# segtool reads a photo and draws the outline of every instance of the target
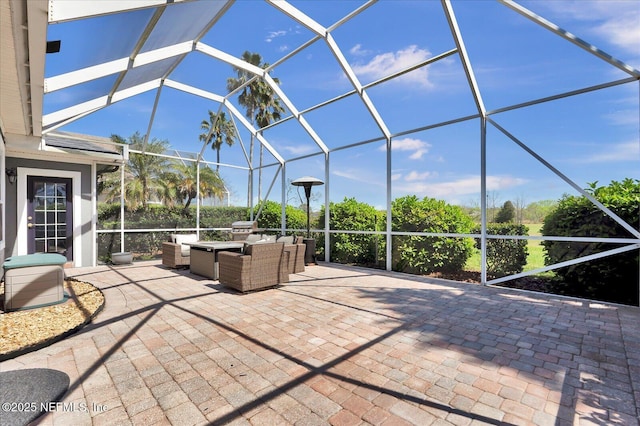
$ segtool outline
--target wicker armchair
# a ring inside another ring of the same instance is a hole
[[[288,271],[290,273],[299,273],[305,271],[305,255],[306,245],[303,243],[296,243],[292,244],[285,244],[284,249],[285,251],[289,252]]]
[[[162,264],[171,268],[178,268],[190,266],[190,246],[181,243],[190,242],[197,242],[197,234],[171,234],[171,242],[163,242],[162,251]]]
[[[190,255],[183,256],[182,253],[181,244],[179,244],[168,242],[163,242],[162,249],[162,264],[166,266],[171,268],[175,268],[188,267],[190,264]]]
[[[243,254],[223,251],[218,254],[219,270],[219,283],[242,292],[254,291],[275,286],[289,281],[288,272],[289,252],[284,252],[284,243],[267,243],[246,245]]]

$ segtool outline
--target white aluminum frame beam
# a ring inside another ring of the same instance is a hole
[[[295,106],[284,93],[266,70],[235,57],[227,53],[198,41],[196,44],[195,50],[227,63],[235,67],[243,70],[262,78],[279,97],[296,118],[301,125],[323,152],[328,152],[328,148],[307,122],[300,114]],[[278,161],[283,162],[284,160],[277,154]]]
[[[314,130],[300,113],[295,106],[280,88],[279,86],[267,72],[263,78],[272,89],[275,92],[299,123],[324,153],[326,153],[330,150],[328,148]]]
[[[570,266],[606,257],[640,249],[640,244],[628,245],[630,246],[621,247],[585,256],[543,267],[503,277],[493,279],[487,282],[488,285],[493,285],[519,278],[549,271],[564,267]]]
[[[172,88],[187,93],[207,99],[220,103],[224,103],[224,97],[211,92],[206,91],[192,86],[169,79],[164,80],[164,86]]]
[[[471,65],[461,32],[458,25],[450,0],[441,0],[444,12],[446,17],[455,43],[470,87],[475,101],[478,112],[483,116],[486,116],[486,109]]]
[[[255,137],[258,138],[265,147],[275,158],[281,165],[285,161],[264,137],[262,137],[256,129],[234,105],[227,99],[219,95],[181,83],[171,80],[165,80],[164,85],[176,89],[223,104],[229,111],[235,119],[239,120],[244,127]]]
[[[220,60],[233,66],[234,67],[241,69],[258,76],[263,77],[266,71],[259,67],[249,63],[241,59],[201,42],[196,42],[194,50],[198,51],[216,59]]]
[[[301,24],[317,35],[324,38],[327,34],[327,29],[296,8],[286,1],[282,0],[266,0],[266,2]]]
[[[563,29],[557,25],[545,19],[519,4],[511,0],[497,0],[501,3],[516,12],[548,30],[603,60],[621,70],[635,77],[640,77],[640,71],[608,54],[595,46],[581,39],[575,35]]]
[[[160,78],[137,85],[114,93],[111,99],[106,95],[60,110],[48,114],[43,117],[43,126],[49,130],[47,127],[55,124],[61,121],[76,118],[81,118],[81,116],[85,116],[87,112],[98,110],[118,101],[143,93],[147,91],[159,88],[162,82]]]
[[[391,139],[391,133],[360,82],[352,68],[348,63],[342,52],[333,38],[331,34],[327,34],[325,40],[331,51],[359,96],[372,117],[386,139]]]
[[[267,2],[317,35],[324,38],[326,43],[351,83],[361,98],[367,109],[380,129],[388,140],[390,137],[390,132],[370,99],[364,90],[362,85],[344,56],[339,47],[327,29],[287,2],[279,0],[267,0]]]
[[[48,23],[57,23],[111,14],[161,6],[191,0],[126,0],[128,1],[116,0],[84,1],[71,0],[49,0]]]
[[[139,54],[132,62],[128,57],[122,58],[62,74],[44,79],[44,94],[49,93],[108,76],[126,71],[141,66],[166,59],[186,54],[193,50],[193,41],[189,41]]]
[[[490,118],[485,119],[506,136],[528,153],[568,184],[583,196],[585,197],[601,210],[635,237],[640,239],[640,232],[621,218],[586,191],[546,160],[496,122]]]
[[[96,79],[121,72],[127,69],[129,62],[129,58],[127,57],[84,68],[44,79],[44,94],[49,93],[69,87],[87,82]]]

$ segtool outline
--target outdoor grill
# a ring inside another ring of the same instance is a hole
[[[232,228],[231,233],[233,241],[239,241],[246,240],[247,236],[260,231],[257,227],[257,221],[237,221],[232,223]]]

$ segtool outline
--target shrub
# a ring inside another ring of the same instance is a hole
[[[342,263],[352,263],[370,265],[377,263],[378,253],[384,252],[384,237],[371,234],[331,234],[330,238],[331,254],[331,261]],[[346,198],[340,203],[330,203],[330,228],[336,230],[359,231],[375,231],[377,227],[384,226],[384,212],[377,211],[373,206],[357,201],[353,198]],[[318,220],[320,224],[324,224],[325,218],[325,211],[322,207]],[[324,237],[320,237],[317,245],[322,247],[324,243]]]
[[[487,268],[488,275],[495,277],[500,277],[514,274],[522,272],[527,262],[528,249],[527,248],[527,240],[507,239],[499,239],[487,238],[487,250],[486,254]],[[525,225],[507,224],[487,224],[487,233],[493,235],[528,235],[528,229]],[[481,243],[479,239],[476,242],[476,247],[481,249]],[[476,228],[476,233],[480,232],[480,228]]]
[[[258,226],[262,228],[281,229],[281,204],[273,201],[264,201],[264,206],[258,219]],[[306,212],[298,208],[286,204],[285,209],[286,220],[285,227],[288,229],[306,229]]]
[[[419,273],[444,272],[452,272],[461,270],[473,252],[474,244],[472,238],[438,237],[407,236],[394,238],[393,258],[398,260],[394,266],[395,270]],[[392,231],[407,232],[464,233],[471,233],[474,225],[472,220],[460,207],[450,205],[443,201],[430,198],[419,199],[415,196],[406,196],[393,200],[392,205]]]
[[[560,279],[556,290],[562,293],[577,296],[637,305],[638,301],[639,263],[638,249],[628,252],[558,269],[556,273]],[[546,236],[599,237],[616,237],[629,238],[629,233],[584,196],[573,196],[565,195],[559,202],[557,207],[545,218],[541,233]],[[590,184],[587,191],[626,222],[635,226],[639,223],[640,180],[626,179],[621,182],[613,181],[609,186],[597,187],[597,183]],[[559,241],[543,241],[543,245],[546,251],[545,264],[550,265],[609,250],[621,246],[619,244],[603,243],[590,243]]]

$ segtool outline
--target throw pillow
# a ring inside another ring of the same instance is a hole
[[[181,244],[181,256],[190,256],[190,246],[183,243],[189,243],[198,241],[197,234],[175,234],[175,243]]]

